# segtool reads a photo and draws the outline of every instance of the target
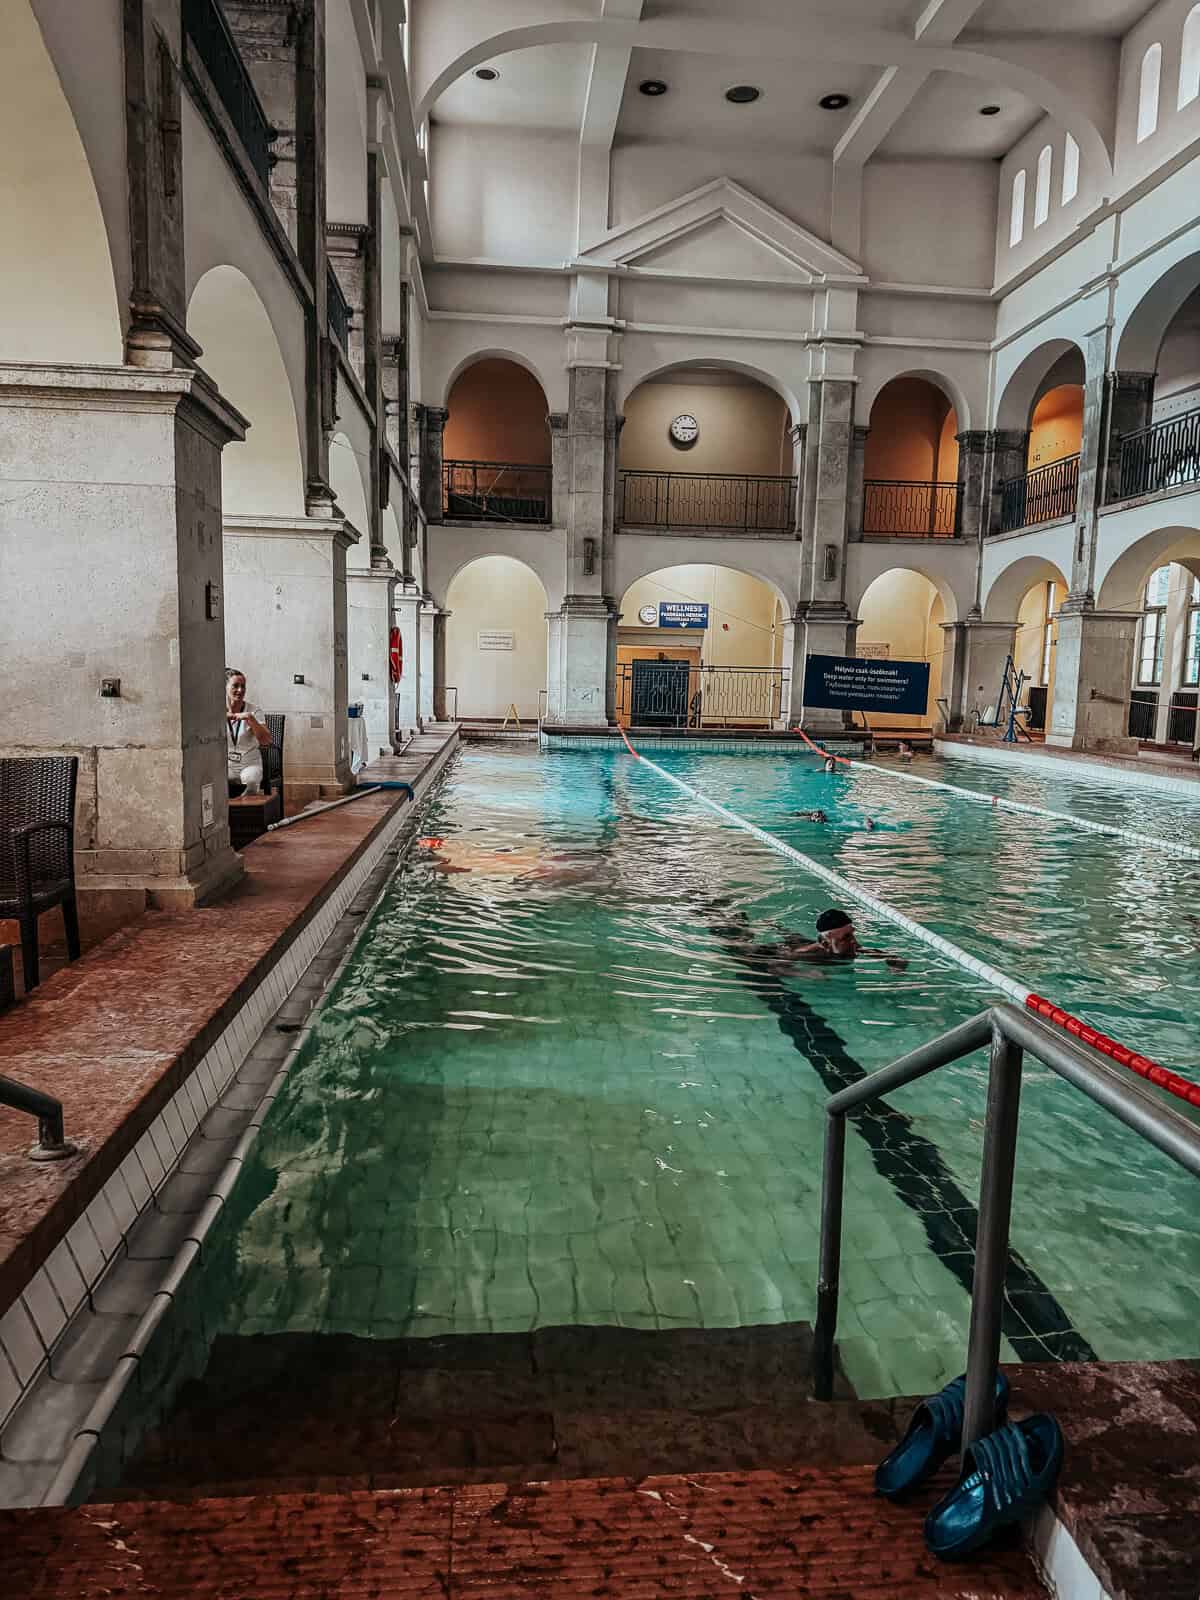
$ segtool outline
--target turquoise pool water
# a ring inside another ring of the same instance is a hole
[[[210,1333],[349,1332],[370,1337],[519,1330],[565,1322],[653,1328],[811,1320],[814,1313],[823,1103],[830,1092],[992,1002],[993,992],[889,924],[858,918],[862,939],[905,958],[901,973],[876,960],[779,979],[739,960],[737,937],[810,929],[830,891],[622,754],[467,748],[422,827],[445,844],[418,852],[391,886],[278,1099],[205,1261],[204,1296]],[[827,778],[807,756],[655,754],[655,761],[989,961],[1181,1070],[1193,1070],[1197,863],[863,772]],[[1007,1358],[1200,1356],[1200,1256],[1193,1182],[1032,1062],[1025,1083],[1005,1340]],[[934,1388],[963,1367],[986,1064],[981,1056],[945,1070],[856,1121],[850,1134],[840,1353],[860,1394]],[[1195,842],[1200,813],[1177,799],[933,759],[917,769],[967,786]],[[821,828],[794,814],[819,805],[831,819]]]

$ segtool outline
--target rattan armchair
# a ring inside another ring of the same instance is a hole
[[[57,905],[62,905],[69,957],[74,961],[80,954],[74,863],[74,821],[78,758],[73,756],[0,757],[0,917],[19,921],[25,991],[30,991],[39,983],[38,916]]]

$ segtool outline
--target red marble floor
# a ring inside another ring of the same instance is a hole
[[[898,1510],[872,1496],[870,1468],[815,1471],[727,1473],[356,1493],[121,1505],[0,1513],[0,1572],[6,1593],[34,1600],[116,1600],[153,1595],[156,1600],[460,1600],[664,1600],[668,1597],[817,1600],[1043,1600],[1046,1594],[1029,1557],[1012,1541],[962,1566],[939,1565],[923,1548],[922,1504]]]
[[[26,1158],[33,1134],[30,1118],[0,1107],[0,1308],[3,1312],[298,932],[304,927],[365,845],[403,798],[393,790],[372,795],[256,841],[245,851],[245,879],[220,903],[187,912],[149,911],[84,955],[82,960],[52,973],[35,992],[0,1017],[0,1060],[5,1074],[61,1098],[68,1137],[80,1146],[79,1154],[65,1162],[38,1165]]]

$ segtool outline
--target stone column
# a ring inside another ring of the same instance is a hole
[[[1136,612],[1102,612],[1068,598],[1058,612],[1054,697],[1046,744],[1062,748],[1126,754],[1135,751],[1138,742],[1128,736],[1128,707],[1139,616]]]
[[[847,713],[839,709],[807,706],[804,700],[804,684],[808,657],[812,655],[841,656],[852,654],[859,619],[851,617],[844,603],[807,602],[800,605],[790,619],[791,645],[788,726],[803,726],[806,732],[816,735],[840,735],[847,731]]]
[[[365,389],[367,385],[366,356],[367,244],[370,230],[366,224],[343,222],[327,222],[326,227],[326,244],[328,259],[350,309],[351,315],[347,354],[351,368]]]
[[[861,541],[864,531],[865,495],[865,447],[870,428],[856,423],[852,429],[850,462],[847,486],[847,535],[849,540]]]
[[[978,716],[998,704],[1007,657],[1014,651],[1017,628],[1016,621],[986,621],[976,616],[942,626],[947,648],[952,654],[947,686],[947,665],[943,664],[943,688],[951,706],[950,731],[974,732]]]
[[[1097,512],[1103,501],[1106,474],[1105,439],[1107,428],[1107,355],[1110,331],[1106,323],[1088,336],[1085,348],[1085,374],[1082,431],[1080,450],[1079,483],[1075,514],[1076,536],[1071,576],[1070,595],[1089,605],[1094,603],[1094,583]]]
[[[384,434],[404,473],[408,471],[408,444],[406,420],[408,410],[407,389],[407,352],[405,336],[392,334],[381,339],[381,381],[384,405]]]
[[[1101,505],[1122,498],[1120,465],[1122,438],[1149,426],[1153,413],[1154,391],[1156,374],[1139,372],[1111,372],[1107,374],[1105,399],[1106,409],[1103,445],[1105,468],[1105,481]]]
[[[389,564],[368,569],[354,568],[347,572],[349,658],[348,691],[350,701],[362,701],[370,760],[393,751],[396,722],[396,688],[390,677],[390,632],[395,616],[394,597],[399,578]]]
[[[594,728],[607,727],[611,719],[610,706],[615,690],[610,669],[610,632],[615,629],[616,613],[604,596],[567,595],[559,619],[560,663],[558,720],[561,725]]]
[[[0,593],[0,648],[10,689],[0,710],[0,749],[15,755],[74,753],[80,757],[76,844],[77,877],[83,905],[134,916],[148,904],[179,908],[216,896],[240,876],[241,864],[229,845],[223,703],[225,650],[221,525],[221,448],[244,435],[246,424],[200,371],[0,365]]]
[[[550,413],[546,420],[551,433],[552,459],[552,525],[557,528],[566,528],[569,512],[570,476],[570,451],[567,413]]]
[[[547,693],[544,721],[553,724],[561,721],[561,632],[562,620],[559,612],[547,612]]]
[[[807,427],[807,423],[795,423],[789,429],[789,437],[792,447],[792,473],[796,481],[796,489],[793,518],[793,527],[797,539],[801,538],[802,534],[804,499],[804,480]]]
[[[314,302],[305,324],[306,376],[305,392],[306,506],[311,516],[332,516],[334,498],[329,480],[329,436],[335,423],[333,395],[336,358],[328,333],[328,305],[326,237],[326,73],[325,6],[317,0],[302,0],[294,10],[296,21],[296,98],[295,129],[297,254],[313,289]]]
[[[424,596],[419,614],[419,684],[418,693],[421,722],[425,724],[435,720],[434,705],[434,639],[437,608],[429,598]]]
[[[420,499],[427,523],[440,524],[444,522],[443,501],[443,444],[444,428],[449,416],[448,410],[442,407],[420,406]]]
[[[987,500],[994,434],[987,430],[968,430],[956,435],[959,451],[958,488],[958,536],[968,543],[979,543],[988,531]]]
[[[420,702],[421,670],[421,612],[423,597],[418,587],[410,582],[400,582],[393,597],[396,625],[400,631],[402,651],[402,671],[396,694],[396,728],[405,735],[419,730],[422,716]]]
[[[990,435],[991,457],[990,490],[990,506],[984,507],[983,528],[985,536],[1002,532],[1002,485],[1005,480],[1025,474],[1028,467],[1029,430],[995,430]]]
[[[229,664],[246,671],[250,699],[268,711],[286,714],[283,762],[285,796],[290,800],[305,802],[346,792],[353,787],[348,755],[347,706],[349,701],[347,551],[358,541],[346,519],[226,517],[224,527]]]
[[[296,147],[297,104],[297,52],[300,33],[295,0],[223,0],[221,9],[265,111],[275,131],[269,187],[272,206],[294,248],[297,244],[297,170]]]

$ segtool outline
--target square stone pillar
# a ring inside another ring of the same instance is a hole
[[[991,459],[990,488],[990,504],[984,508],[984,535],[990,535],[1002,532],[1002,486],[1005,481],[1025,474],[1028,468],[1029,434],[1027,430],[993,430],[990,435]]]
[[[1155,373],[1114,371],[1107,374],[1105,399],[1106,409],[1103,446],[1104,452],[1104,484],[1101,505],[1140,492],[1134,485],[1123,486],[1121,479],[1121,455],[1122,439],[1150,425],[1153,412]]]
[[[297,245],[297,167],[296,152],[299,25],[296,6],[284,0],[222,0],[221,10],[238,47],[238,51],[274,131],[269,189],[272,206],[294,249]]]
[[[393,602],[396,626],[400,629],[402,660],[400,683],[396,686],[395,728],[404,736],[419,730],[421,725],[420,691],[422,659],[421,652],[421,610],[424,598],[415,584],[401,583],[396,589]]]
[[[1007,658],[1015,649],[1017,621],[985,621],[979,618],[969,618],[963,621],[942,625],[949,661],[943,660],[942,689],[951,707],[950,731],[975,732],[977,717],[998,704]]]
[[[840,656],[852,655],[858,619],[852,617],[841,601],[829,604],[813,602],[800,605],[790,620],[791,646],[788,726],[800,726],[812,735],[839,735],[847,732],[850,716],[841,709],[807,706],[804,701],[804,685],[808,656],[813,655]]]
[[[283,763],[285,796],[302,803],[347,792],[353,787],[348,748],[348,630],[347,551],[357,540],[346,519],[226,517],[225,529],[227,664],[245,671],[249,702],[286,715]]]
[[[352,369],[362,385],[367,388],[367,362],[366,345],[367,323],[366,308],[369,291],[367,263],[369,228],[365,223],[326,222],[326,247],[328,260],[351,312],[347,354]]]
[[[850,459],[847,486],[847,538],[852,541],[861,541],[864,530],[865,496],[865,456],[866,442],[870,431],[869,427],[855,424],[852,431]]]
[[[955,436],[959,451],[958,493],[958,535],[968,543],[980,541],[989,530],[986,501],[989,468],[994,435],[988,430],[967,430]]]
[[[434,614],[432,640],[432,683],[434,720],[442,724],[449,719],[450,712],[446,666],[447,638],[447,625],[451,613],[439,607]],[[457,694],[454,709],[457,717]]]
[[[419,614],[419,667],[418,698],[421,723],[429,723],[435,721],[434,702],[434,672],[435,626],[438,609],[429,599],[423,599]]]
[[[448,409],[441,407],[420,406],[419,411],[419,490],[421,506],[428,524],[440,524],[444,522],[443,499],[443,451],[444,429],[449,416]]]
[[[559,620],[559,701],[557,721],[559,725],[595,728],[608,726],[611,720],[610,709],[615,691],[610,665],[612,658],[610,635],[615,632],[615,613],[603,597],[567,595]]]
[[[566,528],[569,512],[570,480],[570,453],[567,413],[553,413],[548,415],[547,421],[551,434],[552,460],[552,525],[557,528]]]
[[[561,681],[562,619],[560,613],[547,611],[547,696],[543,715],[546,722],[553,724],[560,722],[562,694]]]
[[[102,898],[107,912],[134,915],[150,904],[179,908],[214,897],[241,876],[241,862],[229,846],[224,713],[225,635],[222,620],[221,449],[245,434],[245,423],[199,370],[0,365],[0,650],[8,691],[0,708],[0,751],[16,755],[74,753],[80,757],[75,864],[83,907]]]
[[[845,605],[844,592],[849,484],[852,458],[854,382],[846,377],[825,377],[809,382],[809,417],[805,439],[803,535],[800,566],[800,599],[794,617],[789,720],[803,725],[806,731],[841,733],[849,720],[843,710],[806,706],[802,695],[808,655],[845,655],[851,652],[857,623]]]
[[[1046,744],[1062,748],[1113,753],[1136,752],[1137,741],[1128,736],[1128,712],[1133,664],[1140,614],[1131,612],[1104,612],[1072,605],[1069,599],[1058,613],[1054,696]]]
[[[369,758],[393,752],[396,723],[396,688],[390,675],[390,633],[395,616],[394,598],[399,576],[389,567],[349,568],[347,580],[349,665],[348,670],[348,699],[362,702]]]

